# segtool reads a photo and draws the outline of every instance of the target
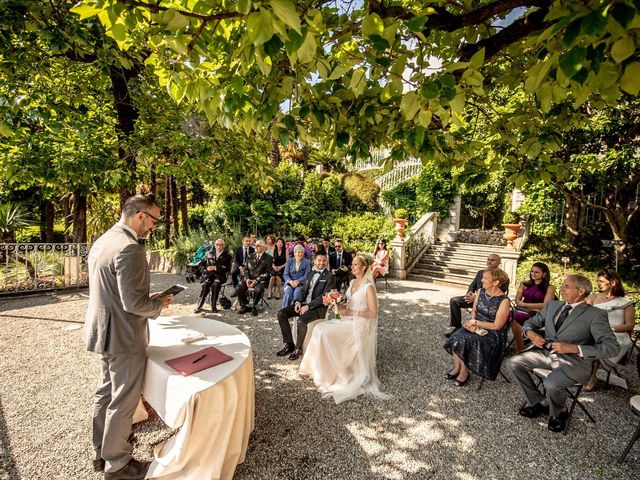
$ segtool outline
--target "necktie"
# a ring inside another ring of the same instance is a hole
[[[566,304],[563,310],[560,314],[556,322],[556,333],[560,329],[562,325],[570,313],[573,307],[571,305],[567,304]]]
[[[339,254],[338,255],[338,260],[337,264],[338,268],[341,267],[342,263],[341,265],[341,257],[342,257],[341,253]]]
[[[243,260],[243,264],[246,264],[248,254],[248,250],[245,246],[244,251]]]

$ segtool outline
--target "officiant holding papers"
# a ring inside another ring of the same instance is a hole
[[[131,454],[132,447],[129,441],[133,416],[141,395],[146,363],[146,349],[148,342],[147,319],[156,317],[171,303],[172,295],[160,298],[157,294],[150,294],[150,273],[145,253],[137,241],[146,238],[159,222],[160,209],[152,197],[137,195],[126,200],[119,221],[93,244],[88,257],[89,279],[89,300],[83,336],[88,350],[100,354],[101,373],[94,399],[93,426],[94,470],[105,471],[105,480],[126,479],[143,479],[150,464],[134,460]]]

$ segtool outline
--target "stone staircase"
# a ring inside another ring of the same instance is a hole
[[[407,280],[411,280],[465,287],[470,284],[478,270],[486,267],[486,258],[491,253],[500,253],[501,246],[453,242],[443,242],[432,245],[408,274]]]

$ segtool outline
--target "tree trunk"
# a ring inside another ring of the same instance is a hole
[[[171,176],[166,176],[165,179],[165,229],[165,248],[168,249],[171,244],[170,240],[171,236],[171,213],[172,209],[171,180]]]
[[[79,192],[74,192],[73,209],[73,243],[86,243],[87,238],[86,233],[87,233],[86,229],[87,197]]]
[[[182,231],[184,236],[189,236],[188,219],[187,191],[186,185],[182,184],[180,188],[180,204],[182,224]]]
[[[126,164],[130,175],[119,188],[121,208],[125,202],[133,193],[133,188],[136,176],[136,158],[137,154],[135,150],[126,145],[126,141],[134,131],[135,124],[139,116],[138,110],[134,105],[129,92],[128,84],[128,80],[138,75],[138,71],[134,69],[125,70],[114,65],[109,65],[109,74],[111,82],[117,118],[116,130],[118,137],[118,158]]]
[[[302,164],[305,171],[309,170],[309,162],[310,150],[308,145],[304,144],[302,147],[301,152],[301,158],[300,160]]]
[[[574,196],[567,194],[565,197],[565,227],[566,235],[570,241],[575,241],[579,233],[581,226],[580,227],[582,209],[580,203]]]
[[[151,165],[150,171],[149,188],[149,194],[154,196],[155,198],[157,194],[157,177],[156,172],[155,165]]]
[[[42,242],[49,243],[54,242],[54,231],[55,209],[53,202],[42,198],[40,208],[41,217],[40,228],[40,238]]]
[[[271,136],[271,146],[270,155],[271,165],[273,169],[277,168],[281,160],[280,152],[279,147],[279,141]]]
[[[64,239],[65,243],[69,243],[73,240],[69,232],[72,224],[71,201],[71,194],[66,194],[63,199],[63,205],[64,227]]]
[[[180,231],[179,228],[179,223],[178,212],[180,207],[179,204],[179,193],[177,187],[175,176],[172,175],[170,178],[171,184],[171,216],[173,223],[173,231],[175,236],[178,236]]]

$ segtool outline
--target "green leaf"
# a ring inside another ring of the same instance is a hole
[[[559,65],[563,73],[569,78],[573,77],[576,73],[582,69],[584,61],[586,57],[586,49],[583,47],[574,47],[569,51],[562,56],[559,61]]]
[[[372,44],[375,50],[379,51],[383,51],[389,48],[390,47],[390,43],[383,37],[379,35],[375,34],[368,37]]]
[[[293,55],[300,47],[302,45],[304,38],[302,35],[298,35],[295,31],[288,31],[288,39],[285,43],[286,48],[289,56]]]
[[[367,37],[369,37],[372,35],[376,35],[382,36],[384,32],[384,23],[378,14],[374,13],[368,15],[363,19],[362,24],[362,34]]]
[[[250,12],[251,8],[251,3],[253,3],[249,0],[238,0],[237,5],[237,11],[246,15]]]
[[[617,3],[611,10],[611,15],[625,30],[634,18],[635,14],[635,10],[630,6],[625,3]]]
[[[280,49],[284,45],[280,39],[277,35],[273,35],[270,40],[263,45],[264,50],[267,55],[272,56],[276,54]]]
[[[356,98],[360,96],[363,93],[367,86],[367,80],[365,75],[365,71],[363,68],[359,68],[354,71],[351,80],[350,87],[354,94]]]
[[[526,155],[529,159],[534,159],[538,157],[541,152],[542,148],[542,146],[538,141],[534,141],[527,150]]]
[[[600,65],[600,69],[596,77],[595,82],[595,86],[599,89],[606,89],[615,83],[618,78],[620,74],[619,68],[611,62],[605,62]]]
[[[607,18],[603,15],[602,11],[596,11],[598,10],[592,12],[588,15],[583,18],[581,22],[582,28],[588,35],[592,35],[594,36],[600,34],[605,28],[607,24]]]
[[[120,23],[115,23],[112,27],[110,31],[112,38],[113,38],[118,42],[124,42],[126,39],[126,30],[124,25]]]
[[[396,60],[390,70],[391,73],[395,75],[400,76],[402,75],[405,69],[407,60],[407,56],[405,55],[400,55]]]
[[[469,62],[469,68],[476,69],[480,68],[484,62],[485,56],[485,49],[484,47],[481,49],[472,56]]]
[[[413,32],[421,32],[424,30],[425,24],[429,17],[425,16],[417,16],[406,22],[405,23],[408,29]]]
[[[172,8],[170,8],[163,14],[163,19],[167,26],[168,30],[175,32],[181,30],[185,28],[189,25],[189,20],[188,18]]]
[[[427,100],[435,98],[439,95],[440,91],[440,86],[433,81],[427,80],[421,89],[421,95]]]
[[[628,37],[625,37],[620,39],[614,43],[611,49],[611,54],[617,64],[622,62],[633,54],[635,50],[635,44],[632,38]]]
[[[83,19],[89,18],[96,15],[102,11],[102,8],[100,8],[84,4],[80,4],[75,6],[70,9],[70,12],[78,14],[80,16],[80,20],[85,20]]]
[[[339,148],[343,148],[344,147],[348,144],[349,140],[350,137],[348,132],[338,132],[336,135],[336,142]]]
[[[405,94],[402,99],[400,103],[400,109],[407,120],[409,121],[413,120],[413,119],[420,108],[420,105],[418,101],[417,96],[415,92],[412,91]]]
[[[455,77],[451,74],[446,74],[439,78],[443,86],[452,88],[455,87],[456,83]]]
[[[637,96],[640,90],[640,62],[633,62],[626,67],[623,75],[620,80],[620,88],[628,93],[632,95]]]
[[[272,66],[272,61],[269,55],[263,55],[259,47],[255,49],[255,54],[256,62],[262,74],[266,76],[270,73]]]
[[[315,38],[311,32],[307,31],[302,44],[297,51],[298,58],[301,63],[310,63],[315,57],[317,46]]]
[[[581,26],[581,20],[577,19],[569,24],[565,29],[565,33],[563,37],[563,43],[566,48],[571,47],[576,39],[580,32]]]
[[[551,108],[553,97],[553,87],[548,81],[540,85],[536,92],[536,96],[540,104],[541,109],[544,113],[548,113]]]
[[[299,16],[293,3],[288,0],[270,0],[269,3],[278,18],[279,18],[289,27],[294,30],[299,34],[302,34]]]
[[[268,11],[261,9],[259,10],[261,11],[250,14],[247,18],[247,25],[249,40],[256,46],[266,43],[273,35],[273,19]]]

